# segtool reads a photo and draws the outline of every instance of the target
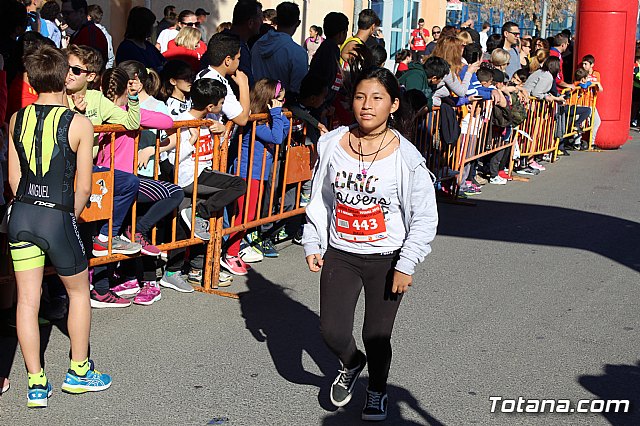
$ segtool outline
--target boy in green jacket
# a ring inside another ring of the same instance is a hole
[[[103,60],[101,55],[96,49],[85,46],[70,45],[66,50],[69,63],[69,70],[66,81],[66,90],[70,109],[86,116],[94,125],[109,124],[119,124],[130,130],[137,130],[140,126],[140,110],[138,92],[141,88],[141,83],[138,79],[129,81],[128,109],[124,110],[117,106],[103,95],[101,91],[88,89],[90,84],[96,81],[103,67]],[[114,169],[113,207],[112,252],[122,254],[135,254],[141,250],[142,245],[124,240],[119,234],[124,219],[138,192],[139,180],[135,175]],[[93,253],[97,256],[103,256],[108,254],[108,222],[101,228],[99,236],[93,238]],[[94,166],[93,172],[107,171],[106,168]]]

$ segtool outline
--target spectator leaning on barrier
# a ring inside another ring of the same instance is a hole
[[[462,79],[460,75],[463,66],[462,57],[463,48],[462,41],[456,37],[452,36],[445,36],[439,40],[438,44],[432,55],[433,56],[442,58],[449,64],[451,71],[443,80],[439,85],[433,96],[433,106],[441,106],[442,99],[453,95],[459,97],[464,97],[469,87],[472,76],[479,68],[481,63],[480,61],[469,65],[468,71]]]
[[[250,113],[250,100],[248,78],[239,68],[241,52],[241,42],[239,38],[226,32],[213,35],[209,42],[207,52],[208,61],[211,65],[206,69],[197,74],[196,80],[203,78],[210,78],[220,82],[226,87],[226,94],[221,112],[225,119],[232,121],[239,126],[243,126],[247,123]],[[238,87],[239,91],[239,100],[232,90],[228,80],[229,76]]]
[[[70,36],[69,44],[74,44],[80,46],[88,46],[97,49],[100,53],[102,57],[103,63],[107,63],[109,59],[108,41],[101,29],[97,27],[94,23],[88,20],[88,6],[86,0],[62,0],[61,7],[61,12],[68,26],[66,31]]]
[[[243,133],[242,144],[238,158],[234,162],[234,170],[239,172],[239,176],[247,182],[248,190],[248,195],[242,195],[238,198],[236,211],[235,226],[241,225],[246,217],[246,221],[253,221],[259,208],[260,188],[262,181],[268,181],[272,179],[272,167],[278,167],[274,163],[274,145],[280,145],[286,142],[289,131],[289,120],[283,115],[282,108],[286,91],[280,81],[262,79],[257,81],[251,92],[251,107],[252,113],[269,115],[267,120],[256,125],[254,134],[251,127],[246,126]],[[246,275],[249,268],[240,251],[241,240],[246,236],[246,231],[241,230],[230,235],[226,253],[221,259],[221,264],[230,272],[235,275]],[[253,248],[247,247],[247,253],[253,254]],[[250,158],[250,149],[253,149],[253,159]],[[245,207],[245,197],[249,198]],[[252,161],[252,170],[248,169]]]
[[[114,54],[112,37],[109,33],[107,29],[101,23],[103,16],[103,12],[102,8],[98,5],[89,5],[88,8],[88,19],[96,25],[103,33],[107,40],[108,46],[108,56],[105,68],[109,69],[113,67],[115,63],[115,56]],[[48,4],[52,2],[48,2]]]
[[[137,130],[140,126],[140,108],[137,93],[141,86],[140,81],[129,81],[128,111],[121,109],[103,95],[100,91],[88,89],[89,84],[93,84],[99,77],[103,64],[100,54],[91,47],[70,45],[67,51],[69,67],[66,83],[67,98],[70,109],[86,116],[95,125],[108,124],[119,124],[130,130]],[[139,184],[138,178],[130,174],[115,170],[114,175],[113,202],[113,220],[112,237],[113,253],[126,254],[135,254],[142,248],[139,244],[127,242],[119,236],[120,229],[137,193]],[[94,256],[106,255],[105,249],[108,241],[108,224],[103,224],[98,236],[94,238],[93,245]],[[104,171],[109,170],[101,167],[95,167],[93,171]]]
[[[595,60],[594,56],[589,54],[584,56],[581,63],[582,67],[588,72],[587,80],[597,87],[598,93],[603,92],[603,87],[601,83],[600,73],[594,69],[595,64]],[[601,124],[601,119],[598,112],[597,107],[594,106],[593,117],[593,128],[591,131],[591,145],[595,145],[595,139],[599,128]]]
[[[178,171],[178,183],[184,190],[185,194],[193,194],[195,186],[195,173],[198,173],[197,191],[201,199],[195,207],[196,211],[196,220],[201,219],[207,220],[214,216],[217,212],[246,192],[246,184],[241,178],[211,169],[214,147],[214,134],[221,135],[225,130],[225,125],[215,120],[211,126],[201,126],[195,129],[181,129],[181,142],[179,152],[174,151],[169,153],[168,157],[170,162],[176,167],[176,160],[179,164]],[[176,117],[176,121],[189,120],[202,120],[210,114],[219,116],[227,94],[225,86],[219,81],[207,78],[196,80],[191,88],[192,108]],[[182,219],[191,227],[192,206],[181,211]],[[196,166],[195,145],[199,140],[198,161]],[[202,238],[196,230],[204,230],[196,224],[195,236]]]
[[[290,2],[282,2],[277,7],[277,31],[270,31],[259,39],[254,45],[251,53],[252,57],[251,64],[255,80],[266,78],[281,81],[285,89],[291,93],[299,93],[300,84],[308,70],[308,57],[305,50],[291,38],[300,24],[300,10],[297,4]]]

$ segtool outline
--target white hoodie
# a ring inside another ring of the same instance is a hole
[[[393,129],[400,141],[399,155],[397,157],[396,173],[398,182],[398,194],[403,220],[407,235],[400,251],[400,257],[394,269],[409,275],[413,275],[417,264],[421,262],[431,251],[430,244],[436,234],[438,217],[432,173],[427,169],[425,160],[418,150],[406,139]],[[306,256],[319,253],[323,255],[327,248],[329,231],[335,198],[331,185],[332,177],[328,175],[329,163],[334,151],[340,140],[350,128],[343,126],[321,137],[317,143],[318,157],[313,178],[311,199],[306,208],[307,223],[304,227],[303,244]]]

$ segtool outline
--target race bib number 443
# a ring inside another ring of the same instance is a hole
[[[381,240],[387,238],[386,226],[384,218],[384,214],[379,204],[366,209],[359,209],[350,207],[343,204],[337,204],[336,209],[336,229],[339,237],[345,241],[354,242],[372,242]]]

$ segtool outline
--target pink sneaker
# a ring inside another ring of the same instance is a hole
[[[248,271],[244,263],[240,257],[236,256],[223,255],[220,261],[222,266],[226,268],[230,272],[235,275],[241,276],[246,275]]]
[[[126,281],[115,287],[111,290],[116,294],[121,297],[126,296],[134,296],[140,292],[140,287],[136,279],[131,279],[133,280]]]
[[[142,288],[138,294],[134,297],[133,303],[141,305],[150,305],[157,301],[161,299],[161,291],[156,282],[145,281]]]
[[[134,242],[139,244],[142,246],[141,251],[142,254],[150,256],[159,256],[161,253],[160,249],[153,245],[148,241],[146,239],[142,233],[136,232],[135,237],[135,241],[132,241],[131,236],[131,227],[128,227],[125,231],[123,235],[123,239],[129,242]]]
[[[533,168],[541,171],[545,171],[546,169],[547,168],[543,166],[535,161],[531,161],[533,162],[529,163],[529,166]]]

